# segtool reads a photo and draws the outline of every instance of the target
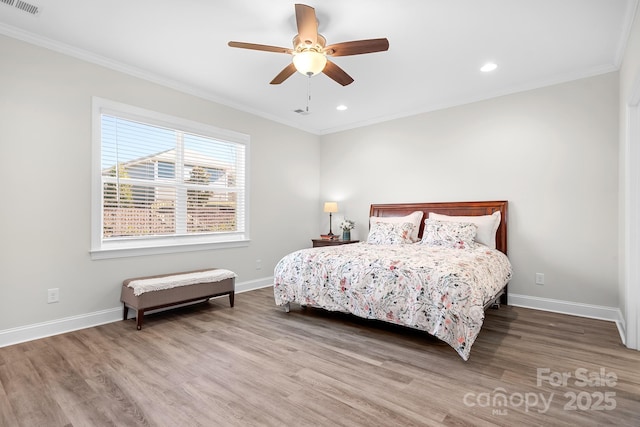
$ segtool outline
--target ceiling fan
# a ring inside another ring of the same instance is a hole
[[[227,44],[231,47],[289,54],[293,57],[292,62],[279,73],[270,83],[279,85],[297,71],[310,77],[321,72],[343,86],[353,83],[353,78],[337,65],[328,59],[327,56],[346,56],[385,51],[389,49],[389,41],[385,38],[369,39],[337,43],[327,46],[325,37],[318,33],[318,23],[314,8],[303,4],[295,4],[296,20],[298,33],[293,39],[293,48],[288,48],[266,45],[232,41]]]

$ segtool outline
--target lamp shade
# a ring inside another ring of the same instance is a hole
[[[324,212],[329,213],[333,213],[338,212],[338,209],[337,202],[325,202],[324,205]]]
[[[322,53],[312,50],[305,50],[295,54],[293,57],[293,63],[297,71],[305,75],[315,75],[321,72],[324,68],[327,62],[326,56]]]

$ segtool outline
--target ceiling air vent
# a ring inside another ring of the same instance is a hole
[[[7,5],[15,7],[15,8],[23,11],[33,15],[38,15],[41,9],[37,6],[20,0],[0,0],[0,3],[3,3]]]

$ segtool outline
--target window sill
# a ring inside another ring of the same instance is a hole
[[[245,247],[249,246],[250,240],[245,239],[241,240],[220,242],[192,243],[159,245],[146,247],[118,247],[94,249],[90,251],[91,259],[95,260],[119,258],[154,255],[209,250],[225,249],[230,248]]]

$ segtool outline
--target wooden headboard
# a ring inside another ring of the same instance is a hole
[[[471,216],[488,215],[497,211],[501,211],[501,222],[496,235],[496,248],[507,255],[507,225],[508,201],[482,201],[480,202],[447,202],[425,203],[383,204],[372,204],[370,208],[370,216],[387,217],[405,216],[416,211],[421,211],[424,213],[423,220],[420,225],[419,236],[421,239],[424,229],[424,219],[428,218],[429,211],[430,212],[453,216]]]

